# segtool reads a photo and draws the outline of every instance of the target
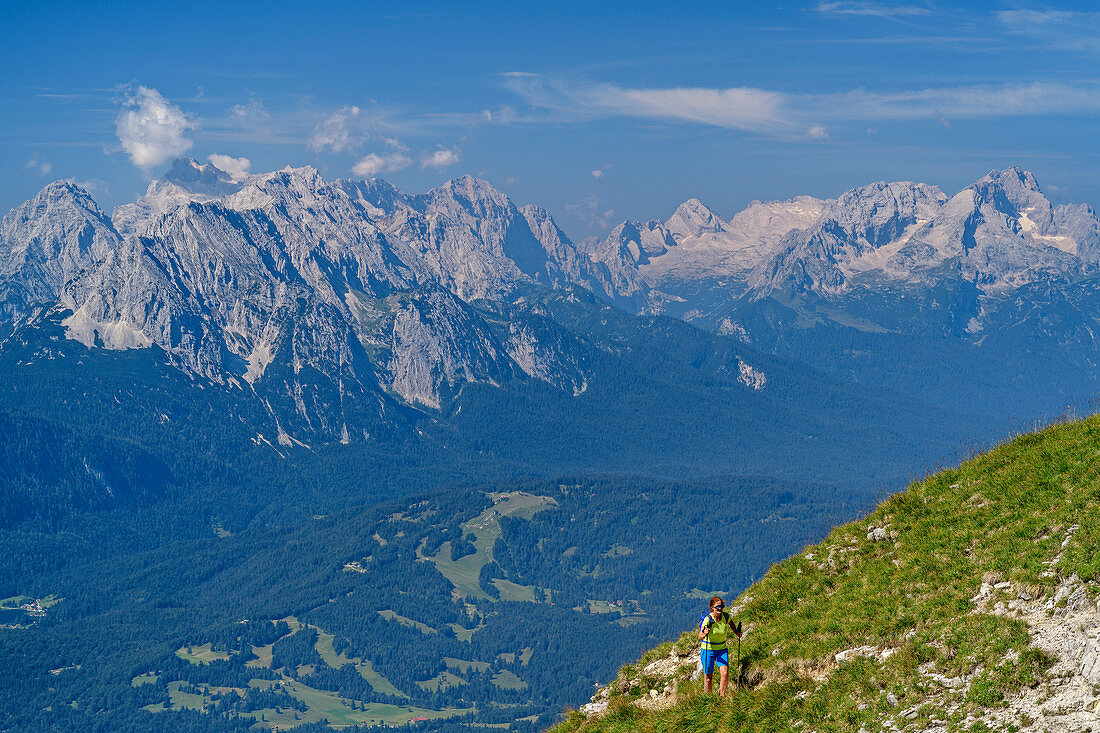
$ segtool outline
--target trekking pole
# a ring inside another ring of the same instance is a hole
[[[741,649],[742,623],[738,622],[734,630],[738,640],[738,663],[737,667],[738,671],[737,685],[740,690],[742,686],[742,680]]]

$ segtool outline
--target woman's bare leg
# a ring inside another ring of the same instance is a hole
[[[712,689],[712,674],[705,674],[704,679],[704,693],[710,693]]]
[[[723,697],[727,694],[728,686],[728,676],[729,670],[728,666],[723,666],[719,668],[720,680],[720,693]]]

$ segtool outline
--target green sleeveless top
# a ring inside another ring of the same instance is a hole
[[[715,621],[712,616],[708,615],[704,622],[704,626],[709,627],[709,633],[702,642],[702,649],[708,651],[718,651],[727,649],[727,639],[733,635],[733,630],[732,617],[724,611],[720,616],[719,620]]]

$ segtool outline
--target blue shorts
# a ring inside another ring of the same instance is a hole
[[[719,650],[701,650],[701,660],[703,667],[704,674],[712,674],[715,667],[729,666],[727,649]]]

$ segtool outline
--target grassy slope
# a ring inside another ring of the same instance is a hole
[[[776,565],[735,602],[748,631],[743,644],[744,670],[753,687],[733,692],[727,700],[701,694],[699,682],[682,682],[676,706],[654,713],[624,703],[645,689],[613,696],[609,715],[589,722],[575,712],[553,732],[792,730],[843,731],[876,730],[887,718],[918,729],[939,720],[953,730],[969,730],[965,717],[1002,704],[1005,696],[1041,678],[1051,661],[1030,646],[1026,626],[1019,620],[976,612],[972,600],[982,583],[1006,580],[1042,596],[1073,572],[1088,582],[1100,576],[1100,416],[1019,437],[956,468],[926,478],[886,501],[869,518],[836,528],[824,541]],[[895,650],[887,660],[858,659],[837,665],[834,653],[862,645]],[[966,691],[944,690],[929,681],[930,673],[975,675]],[[633,678],[643,663],[668,654],[670,642],[623,671]],[[1071,525],[1081,526],[1053,565],[1043,563],[1056,557]],[[885,527],[890,538],[875,543],[867,537],[869,528]],[[914,709],[920,714],[915,720],[897,720],[898,711]],[[691,646],[689,633],[676,643]],[[888,701],[888,692],[900,700],[897,706]]]

